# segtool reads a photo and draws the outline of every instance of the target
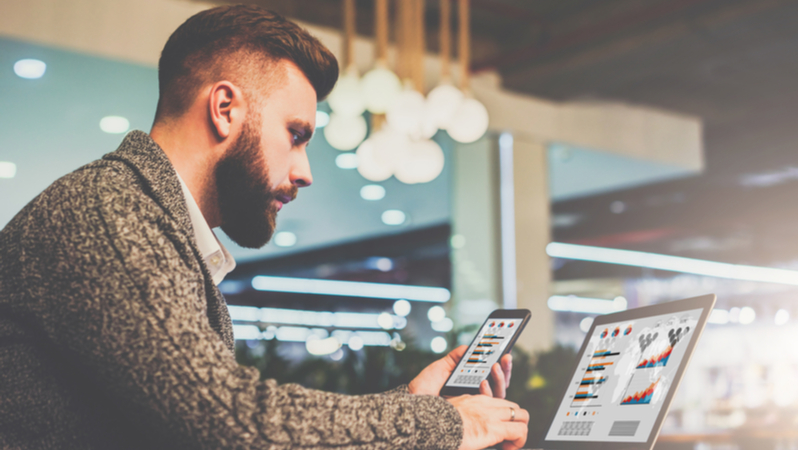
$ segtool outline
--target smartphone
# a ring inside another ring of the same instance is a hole
[[[519,335],[530,319],[531,313],[528,309],[501,310],[493,311],[481,327],[462,358],[440,392],[441,396],[456,396],[464,394],[478,394],[481,382],[490,376],[493,364],[499,361],[502,356],[510,352]]]

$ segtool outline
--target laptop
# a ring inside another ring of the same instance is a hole
[[[582,344],[577,363],[540,446],[547,450],[652,450],[673,397],[717,298],[712,294],[703,296],[638,308],[597,317]]]

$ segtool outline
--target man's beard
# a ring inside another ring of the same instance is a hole
[[[294,199],[297,193],[297,187],[281,190],[271,190],[266,161],[260,145],[261,137],[254,124],[260,122],[250,113],[237,140],[227,150],[215,169],[216,184],[223,231],[240,246],[250,248],[260,248],[270,240],[275,230],[277,210],[276,201],[279,195]]]

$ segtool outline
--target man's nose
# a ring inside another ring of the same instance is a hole
[[[290,172],[290,182],[298,188],[310,186],[313,181],[310,165],[305,149],[300,153],[299,153],[293,162],[291,171]]]

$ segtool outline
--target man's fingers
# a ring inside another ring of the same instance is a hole
[[[493,396],[492,390],[488,381],[489,380],[483,380],[480,385],[479,388],[479,394],[491,397]]]
[[[492,367],[491,372],[492,384],[494,397],[499,398],[505,398],[506,392],[506,379],[500,364],[495,363]]]
[[[515,408],[515,413],[513,422],[518,422],[527,424],[529,422],[530,416],[527,410],[519,408]],[[510,420],[510,409],[509,411],[509,422]]]
[[[448,363],[452,363],[451,364],[454,369],[458,363],[462,358],[468,348],[465,344],[461,346],[457,347],[453,350],[447,355],[446,359],[448,359]]]
[[[503,356],[500,361],[500,365],[505,377],[505,382],[507,388],[510,384],[512,369],[512,356],[510,353]]]
[[[520,449],[526,444],[528,430],[527,423],[507,422],[505,426],[505,438],[502,447],[505,450],[515,450]]]

